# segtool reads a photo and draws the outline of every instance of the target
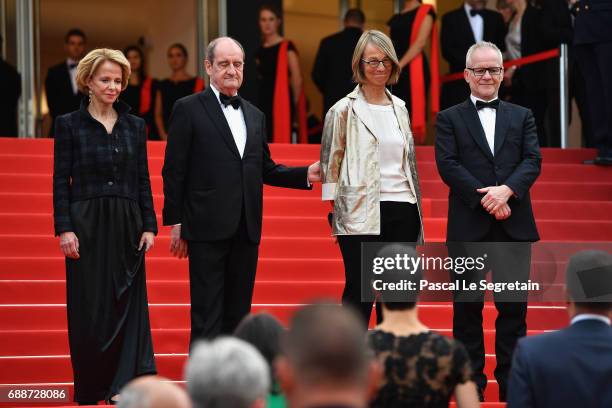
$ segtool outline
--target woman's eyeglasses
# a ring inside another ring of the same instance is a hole
[[[384,58],[386,59],[380,60],[374,59],[368,60],[362,59],[361,61],[366,64],[370,66],[372,68],[378,68],[382,63],[384,68],[388,68],[392,65],[392,61],[389,59]]]

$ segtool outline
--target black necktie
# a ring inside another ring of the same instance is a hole
[[[471,9],[470,12],[470,16],[473,17],[477,15],[481,15],[482,17],[483,11],[484,10],[478,9]]]
[[[241,99],[239,95],[231,96],[231,97],[224,94],[220,93],[220,100],[222,104],[226,107],[230,105],[235,109],[236,109],[240,108],[241,104]]]
[[[494,108],[496,111],[499,105],[499,99],[495,99],[495,100],[488,102],[484,102],[480,100],[476,100],[476,109],[479,110],[485,108]]]

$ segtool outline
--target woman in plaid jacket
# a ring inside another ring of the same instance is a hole
[[[131,66],[120,51],[99,48],[90,52],[77,66],[77,83],[82,92],[90,94],[83,101],[79,110],[59,117],[56,122],[53,189],[55,234],[60,237],[60,246],[66,258],[68,332],[74,377],[74,399],[80,404],[94,404],[103,399],[112,402],[123,386],[136,376],[156,373],[151,337],[146,290],[144,253],[152,247],[157,228],[148,171],[145,124],[143,120],[128,113],[130,106],[118,100],[119,93],[126,88]]]

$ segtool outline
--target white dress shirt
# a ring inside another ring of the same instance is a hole
[[[494,155],[495,126],[496,122],[496,116],[497,110],[493,108],[487,108],[483,108],[477,111],[481,123],[486,137],[487,142],[490,148],[492,154]],[[485,102],[490,102],[499,98],[496,97],[490,101],[485,101],[470,94],[470,98],[473,104],[478,100]]]
[[[483,40],[484,23],[482,15],[477,14],[473,16],[469,15],[472,8],[468,3],[464,3],[464,8],[471,26],[474,37],[477,43]]]
[[[66,63],[70,77],[73,94],[77,95],[78,91],[78,88],[76,78],[77,69],[78,61],[76,61],[70,58],[67,58]],[[71,68],[71,65],[73,65],[76,64],[75,66]]]
[[[571,319],[571,323],[572,325],[580,321],[587,320],[599,320],[609,325],[611,324],[611,320],[607,317],[602,315],[596,314],[588,314],[584,313],[586,314],[580,314]]]
[[[210,86],[219,102],[220,106],[229,126],[238,150],[241,157],[243,157],[247,136],[247,131],[242,108],[234,109],[232,105],[224,106],[220,100],[219,92],[211,82]],[[232,94],[227,96],[233,96]]]

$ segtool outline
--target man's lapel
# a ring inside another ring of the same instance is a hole
[[[464,113],[463,117],[466,122],[468,130],[475,141],[489,160],[493,161],[493,155],[486,139],[486,136],[476,109],[476,108],[469,97],[463,104],[462,109]]]
[[[495,131],[494,140],[494,145],[495,157],[503,145],[510,121],[510,110],[507,104],[500,100],[496,115]]]
[[[253,114],[254,112],[250,104],[243,99],[242,106],[242,110],[245,122],[247,134],[245,147],[243,157],[247,157],[247,154],[255,144],[257,140],[255,136],[255,127],[256,123]],[[263,134],[260,137],[265,138],[268,136]]]
[[[461,12],[460,24],[461,22],[462,27],[459,27],[458,32],[466,34],[466,40],[470,41],[470,43],[475,43],[476,41],[475,33],[473,32],[471,24],[468,16],[462,3],[462,5],[460,8]]]
[[[221,135],[228,147],[236,156],[240,157],[237,147],[229,126],[218,101],[211,87],[209,87],[198,95],[209,117]]]

